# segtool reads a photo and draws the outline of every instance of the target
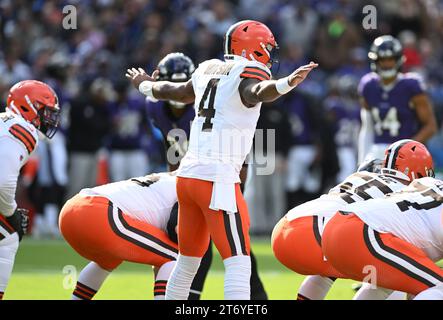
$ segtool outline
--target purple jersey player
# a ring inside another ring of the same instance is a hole
[[[160,130],[164,138],[168,164],[171,171],[176,169],[181,159],[187,150],[188,140],[190,129],[190,125],[195,116],[195,112],[192,105],[186,105],[182,107],[178,107],[173,105],[169,102],[160,101],[156,102],[148,101],[147,106],[148,116],[154,126]]]
[[[187,151],[189,132],[190,134],[190,125],[195,116],[195,112],[192,104],[186,105],[180,102],[170,101],[154,101],[147,99],[147,106],[148,116],[152,124],[160,130],[164,138],[166,153],[166,157],[170,171],[177,169],[181,159]],[[171,53],[162,59],[158,66],[159,75],[157,80],[164,80],[181,82],[189,80],[195,68],[191,59],[181,53]]]
[[[358,89],[360,95],[362,107],[361,114],[362,125],[359,137],[359,154],[358,159],[359,163],[369,158],[383,158],[383,153],[388,145],[398,140],[409,138],[425,143],[436,131],[436,123],[431,104],[425,90],[423,81],[417,73],[399,73],[401,66],[405,60],[400,42],[391,36],[387,35],[375,39],[368,56],[371,61],[371,68],[373,72],[365,75],[361,80]]]

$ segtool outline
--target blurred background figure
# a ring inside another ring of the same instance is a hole
[[[129,83],[126,81],[119,81],[115,86],[116,95],[117,95],[116,101],[111,103],[109,107],[110,109],[112,126],[110,130],[108,145],[109,151],[109,172],[111,181],[119,181],[138,176],[146,175],[149,171],[149,159],[144,150],[150,131],[149,127],[146,107],[144,98],[137,94],[129,95]]]
[[[97,168],[99,152],[104,146],[104,140],[110,132],[111,128],[110,103],[114,102],[116,98],[116,94],[110,81],[102,78],[98,78],[92,82],[91,86],[86,88],[84,95],[78,97],[72,101],[69,117],[70,124],[68,134],[68,149],[70,153],[70,160],[68,197],[73,196],[83,188],[88,187],[95,186],[97,178]]]
[[[360,117],[359,106],[357,102],[356,89],[356,83],[354,78],[348,75],[338,77],[331,77],[329,86],[330,91],[324,102],[323,106],[327,120],[333,128],[333,134],[338,160],[339,171],[335,179],[337,184],[344,180],[348,176],[354,172],[357,165],[357,155],[355,151],[357,147],[358,139],[358,134],[360,127]]]
[[[399,40],[390,35],[383,35],[375,39],[368,54],[372,71],[361,78],[358,88],[361,105],[361,118],[362,124],[359,136],[359,151],[358,162],[361,163],[366,160],[383,158],[385,149],[389,144],[402,139],[411,139],[425,143],[437,132],[436,120],[432,104],[427,93],[424,79],[417,73],[410,72],[404,73],[400,71],[407,60],[404,54],[403,47]]]
[[[283,102],[288,111],[288,117],[291,128],[291,141],[287,160],[288,166],[286,178],[287,202],[288,207],[291,208],[301,203],[314,198],[321,188],[321,175],[322,175],[320,163],[321,155],[321,138],[319,132],[322,115],[318,105],[311,102],[309,98],[299,92],[295,92],[287,97]]]
[[[280,103],[274,106],[263,106],[257,127],[260,133],[256,135],[254,142],[253,149],[247,162],[249,167],[247,181],[245,191],[245,199],[251,213],[251,234],[258,235],[269,235],[275,225],[287,208],[286,189],[287,157],[291,143],[291,128],[288,118],[288,114],[283,105]],[[264,171],[265,167],[273,168],[272,174],[259,174]],[[272,136],[276,138],[269,140],[268,136]]]

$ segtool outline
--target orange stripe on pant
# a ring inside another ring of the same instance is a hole
[[[103,197],[96,197],[76,195],[65,204],[61,212],[59,222],[61,233],[69,244],[83,257],[96,263],[106,270],[113,270],[124,261],[153,265],[158,267],[169,261],[173,261],[176,257],[177,251],[177,245],[169,239],[165,232],[145,222],[133,218],[123,213],[117,208],[110,205],[110,201]],[[131,239],[131,234],[139,234]],[[162,247],[160,251],[157,246]],[[152,247],[152,243],[157,244]]]
[[[279,261],[288,268],[300,274],[309,275],[320,275],[326,277],[342,278],[344,275],[337,271],[329,262],[324,260],[321,245],[321,236],[318,229],[318,216],[308,216],[302,217],[289,221],[285,215],[278,223],[273,230],[271,241],[274,254]]]
[[[240,189],[240,184],[236,184],[235,189],[238,212],[229,214],[222,211],[217,211],[209,209],[212,192],[213,182],[196,179],[179,177],[177,179],[177,191],[179,203],[178,233],[180,253],[187,256],[202,257],[208,248],[209,240],[211,238],[223,259],[238,255],[249,255],[250,251],[249,225],[250,225],[247,206]]]
[[[338,213],[328,223],[323,233],[322,244],[323,251],[330,263],[340,272],[353,279],[360,281],[368,277],[371,270],[375,271],[377,286],[389,289],[410,293],[415,295],[426,289],[435,285],[431,281],[443,283],[443,271],[419,248],[389,233],[379,233],[370,228],[354,214],[345,215]]]

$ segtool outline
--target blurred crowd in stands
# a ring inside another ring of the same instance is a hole
[[[251,188],[245,192],[250,208],[252,233],[267,233],[288,208],[317,195],[356,169],[356,144],[360,124],[357,86],[361,77],[370,70],[366,53],[373,39],[382,34],[393,34],[403,43],[406,60],[403,71],[415,71],[424,75],[440,127],[443,107],[443,0],[394,0],[390,1],[328,0],[72,0],[0,0],[0,97],[4,105],[8,90],[14,83],[24,79],[37,79],[49,83],[58,94],[63,113],[62,128],[53,142],[43,144],[39,149],[35,175],[28,174],[25,185],[32,190],[30,200],[39,212],[50,210],[49,222],[53,225],[57,210],[43,207],[47,201],[61,203],[84,187],[166,169],[161,134],[150,125],[143,96],[129,86],[124,74],[127,67],[140,66],[151,72],[166,53],[180,51],[191,57],[196,65],[206,59],[223,57],[222,37],[231,24],[241,19],[254,19],[266,23],[274,33],[280,47],[280,66],[273,72],[275,77],[286,75],[302,64],[313,60],[321,64],[300,87],[285,98],[263,108],[258,128],[276,130],[276,148],[260,155],[274,159],[275,171],[273,175],[252,177]],[[443,137],[441,131],[429,143],[438,170],[443,170]],[[65,5],[74,5],[77,13],[77,29],[64,29],[61,24],[65,16],[62,10]],[[373,4],[377,10],[376,29],[363,29],[362,22],[365,15],[361,10],[368,4]],[[50,194],[57,199],[42,200],[46,186],[52,188]]]

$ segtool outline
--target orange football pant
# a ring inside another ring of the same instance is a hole
[[[320,275],[325,277],[340,278],[345,277],[340,273],[327,261],[324,258],[321,246],[321,235],[318,226],[318,216],[310,216],[300,217],[290,221],[285,216],[278,222],[273,231],[271,241],[274,254],[279,261],[288,268],[297,273],[307,275]]]
[[[360,281],[369,280],[371,276],[377,286],[409,293],[415,295],[428,288],[443,283],[443,271],[420,249],[406,241],[399,238],[389,233],[380,233],[372,229],[354,214],[345,214],[338,212],[327,224],[323,233],[322,244],[323,252],[332,265],[339,271],[351,278]]]
[[[82,256],[87,259],[95,262],[104,269],[111,271],[124,261],[146,264],[158,267],[169,261],[174,261],[177,257],[178,249],[176,244],[170,240],[165,232],[145,222],[135,219],[124,213],[105,197],[77,195],[67,201],[62,209],[59,219],[60,231],[67,242]]]
[[[179,250],[182,255],[197,257],[203,257],[208,247],[210,238],[211,238],[223,259],[238,255],[249,255],[250,249],[249,227],[250,223],[247,206],[240,189],[240,184],[236,184],[235,189],[238,212],[229,214],[221,210],[217,211],[209,209],[212,192],[213,183],[211,182],[198,179],[177,177],[177,192],[179,204],[178,227]]]

